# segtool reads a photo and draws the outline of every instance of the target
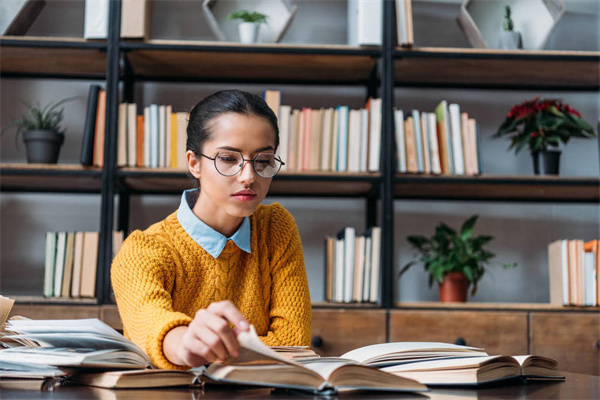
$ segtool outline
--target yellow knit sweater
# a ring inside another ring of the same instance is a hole
[[[311,311],[309,291],[300,239],[293,217],[278,203],[268,206],[260,205],[250,218],[251,230],[251,254],[245,252],[229,241],[218,258],[213,258],[187,234],[177,219],[176,212],[145,230],[132,232],[123,244],[112,265],[111,279],[119,311],[123,322],[125,335],[144,350],[155,365],[161,368],[177,369],[182,368],[169,362],[163,354],[163,341],[166,334],[175,327],[189,324],[198,310],[208,307],[212,302],[230,300],[253,326],[266,345],[309,345]]]

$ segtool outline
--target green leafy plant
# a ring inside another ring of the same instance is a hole
[[[264,14],[257,12],[252,12],[244,10],[240,10],[230,13],[228,16],[228,20],[232,20],[239,19],[243,20],[245,22],[251,22],[259,25],[267,23],[268,16]]]
[[[504,31],[513,31],[514,26],[513,22],[511,18],[511,10],[510,6],[506,5],[504,9],[504,18],[503,25]]]
[[[557,99],[542,99],[537,97],[512,107],[505,119],[493,137],[497,138],[506,137],[511,139],[510,149],[514,148],[516,154],[528,144],[530,151],[546,151],[550,145],[556,147],[562,142],[566,144],[571,137],[591,138],[596,135],[592,126],[584,120],[579,112],[568,105]]]
[[[429,287],[435,282],[442,283],[445,274],[449,272],[463,272],[472,287],[472,295],[476,293],[478,283],[485,273],[486,267],[496,255],[485,249],[484,245],[489,243],[494,237],[484,235],[472,237],[474,227],[479,215],[474,215],[464,222],[459,233],[444,223],[440,223],[435,229],[435,233],[430,239],[423,236],[408,236],[407,240],[419,254],[419,259],[408,263],[400,270],[400,276],[413,265],[422,263],[429,276]],[[510,264],[502,264],[504,268],[516,267],[515,263]]]
[[[33,104],[23,100],[22,101],[28,112],[22,118],[14,120],[7,124],[0,132],[2,134],[12,127],[16,127],[16,140],[20,133],[31,130],[44,130],[53,131],[60,134],[64,134],[60,129],[60,124],[64,117],[64,108],[58,108],[68,101],[73,101],[77,97],[71,97],[51,102],[44,106],[39,103]]]

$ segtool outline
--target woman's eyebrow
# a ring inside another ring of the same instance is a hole
[[[229,146],[218,146],[217,149],[233,151],[236,151],[241,153],[242,151],[241,149]],[[255,150],[254,153],[256,153],[268,150],[274,150],[273,146],[265,146],[265,147]]]

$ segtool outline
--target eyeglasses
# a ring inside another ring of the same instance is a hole
[[[208,159],[213,161],[217,172],[224,176],[233,176],[239,173],[242,169],[245,162],[252,162],[253,168],[256,174],[263,178],[270,178],[276,175],[279,171],[281,166],[286,164],[275,154],[267,153],[259,153],[252,159],[244,159],[242,154],[236,151],[222,151],[217,153],[214,158],[198,152],[198,154]]]

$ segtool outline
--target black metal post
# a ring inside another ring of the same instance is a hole
[[[393,304],[394,289],[393,268],[393,236],[394,232],[393,213],[393,155],[391,151],[393,147],[394,122],[393,117],[393,32],[394,1],[384,1],[383,17],[382,62],[381,90],[382,94],[382,128],[381,165],[382,181],[381,185],[382,229],[381,268],[380,280],[381,294],[381,306],[387,309],[391,308]]]
[[[121,190],[119,193],[119,198],[118,221],[118,226],[117,231],[123,231],[125,239],[128,233],[129,227],[129,221],[130,199],[130,195],[128,192]]]
[[[116,172],[116,139],[118,112],[119,59],[119,52],[121,5],[121,0],[110,1],[108,36],[107,40],[106,89],[107,96],[106,103],[105,138],[104,149],[104,164],[102,172],[102,193],[100,223],[99,246],[97,265],[97,274],[96,291],[98,302],[102,304],[109,301],[111,289],[110,282],[110,264],[112,260],[112,237],[114,213],[115,176]]]

